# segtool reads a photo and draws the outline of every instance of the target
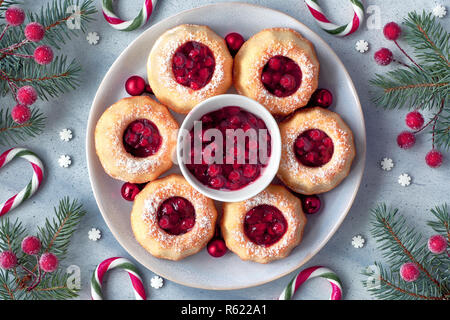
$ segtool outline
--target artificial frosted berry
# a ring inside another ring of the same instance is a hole
[[[53,51],[50,46],[45,45],[41,45],[36,48],[34,52],[34,59],[37,63],[42,65],[46,65],[52,62],[54,57],[54,55]]]
[[[423,126],[424,122],[424,119],[421,113],[417,111],[412,111],[406,115],[405,121],[407,126],[410,128],[414,130],[418,130],[419,129]]]
[[[402,279],[408,282],[412,282],[417,280],[420,274],[420,273],[419,269],[415,263],[409,262],[403,264],[400,269],[400,275]]]
[[[7,23],[11,26],[18,26],[22,24],[24,22],[25,18],[25,14],[24,10],[18,7],[14,6],[12,6],[7,9],[5,13],[5,19]]]
[[[11,269],[17,266],[17,258],[15,254],[11,251],[5,251],[0,253],[0,268],[5,269]]]
[[[17,104],[11,111],[11,116],[14,121],[19,124],[22,124],[27,122],[30,120],[31,114],[29,107],[21,104]]]
[[[30,22],[25,28],[24,32],[25,36],[28,40],[33,42],[37,42],[41,41],[44,37],[45,33],[45,29],[40,23],[36,22]]]
[[[384,36],[389,40],[396,41],[400,36],[402,31],[400,27],[397,23],[393,22],[389,22],[391,23],[386,24],[383,30]]]
[[[21,244],[21,247],[23,252],[29,255],[34,255],[38,254],[41,248],[41,242],[38,237],[33,236],[29,236],[24,238]]]
[[[415,143],[416,140],[414,135],[412,132],[406,131],[402,131],[397,137],[397,143],[399,146],[400,147],[404,149],[408,149],[412,147]]]
[[[374,53],[374,58],[377,64],[384,66],[389,65],[393,60],[393,55],[391,51],[389,49],[385,48],[382,48]]]
[[[317,89],[312,96],[310,102],[311,106],[318,106],[323,108],[327,108],[330,107],[333,102],[333,96],[332,94],[329,90],[321,88],[323,89]]]
[[[433,149],[426,154],[425,158],[427,165],[431,167],[432,168],[437,168],[441,166],[443,161],[443,156],[441,152],[435,149]]]
[[[127,182],[125,183],[124,183],[121,189],[121,194],[124,199],[128,201],[134,201],[134,200],[136,196],[140,191],[141,190],[137,184]]]
[[[218,258],[218,257],[222,257],[227,251],[227,248],[225,244],[224,240],[220,239],[214,239],[208,244],[207,249],[208,253],[212,256]]]
[[[34,104],[37,99],[38,96],[37,92],[34,87],[30,86],[24,86],[20,88],[19,88],[17,92],[17,99],[20,104],[27,106]]]
[[[428,241],[428,248],[432,253],[436,254],[440,254],[446,251],[447,247],[447,240],[441,235],[434,235],[430,237]]]
[[[125,88],[128,94],[132,96],[138,96],[145,92],[146,87],[146,83],[144,79],[140,76],[134,75],[127,79],[126,83],[125,84]]]
[[[227,35],[226,34],[225,40],[230,51],[232,55],[235,55],[239,50],[245,41],[242,35],[241,35],[238,33],[234,32]]]
[[[55,271],[58,267],[59,262],[57,256],[52,253],[47,252],[43,254],[42,255],[39,260],[39,265],[41,269],[45,272],[50,273]]]

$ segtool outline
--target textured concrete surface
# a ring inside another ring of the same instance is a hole
[[[382,259],[370,234],[369,209],[381,201],[398,208],[427,236],[430,231],[424,224],[431,216],[427,209],[450,200],[448,192],[450,161],[446,161],[440,169],[434,170],[427,167],[424,161],[424,156],[431,146],[428,135],[419,136],[416,147],[407,151],[401,150],[396,146],[395,137],[403,129],[406,110],[396,112],[377,109],[370,101],[370,86],[368,81],[375,73],[385,71],[391,67],[379,67],[373,62],[372,55],[377,48],[384,46],[391,48],[396,56],[400,54],[382,35],[381,29],[370,29],[365,22],[357,33],[343,39],[326,34],[314,22],[302,0],[254,0],[249,2],[280,10],[293,16],[315,31],[328,42],[345,64],[358,90],[366,119],[368,149],[366,168],[361,188],[352,208],[341,227],[328,243],[305,267],[321,264],[330,267],[340,275],[344,285],[344,298],[349,299],[372,299],[360,283],[362,276],[357,272],[377,260]],[[8,216],[14,219],[19,217],[32,232],[47,217],[52,215],[53,207],[61,197],[68,195],[81,201],[88,212],[73,240],[64,266],[76,265],[81,268],[81,299],[90,299],[90,277],[97,263],[111,256],[128,256],[112,236],[104,222],[94,200],[89,182],[85,156],[85,130],[91,103],[101,79],[119,54],[143,29],[128,33],[118,32],[107,25],[100,14],[96,21],[89,25],[88,31],[97,31],[101,37],[99,45],[93,46],[88,44],[83,35],[66,44],[63,50],[69,57],[77,57],[83,66],[82,83],[79,89],[47,102],[39,101],[38,105],[48,117],[45,133],[22,144],[38,153],[46,165],[47,177],[44,185],[34,197]],[[209,291],[190,288],[167,281],[162,289],[156,290],[150,287],[151,272],[141,267],[149,298],[154,299],[272,299],[278,296],[293,274],[259,287],[233,291]],[[371,5],[380,12],[380,27],[391,20],[400,22],[410,10],[432,10],[435,1],[418,0],[396,1],[371,0],[365,1],[366,9]],[[0,201],[19,190],[28,181],[30,172],[29,165],[23,161],[16,161],[0,172]],[[145,27],[181,11],[219,1],[197,0],[159,0],[150,22]],[[133,299],[128,277],[123,272],[115,271],[107,277],[106,297],[113,299]],[[324,281],[314,280],[304,285],[303,290],[295,295],[297,299],[325,299],[330,289]],[[351,7],[340,0],[328,0],[323,6],[331,18],[343,24],[351,15]],[[119,1],[119,12],[125,17],[131,17],[138,12],[142,1],[138,0]],[[351,247],[351,237],[356,234],[362,234],[366,239],[366,246],[360,250]],[[370,51],[364,55],[355,51],[354,46],[358,39],[366,39],[370,45]],[[379,161],[385,156],[393,158],[395,166],[391,172],[381,171]],[[62,154],[72,155],[73,165],[67,169],[58,167],[57,158]],[[73,129],[74,137],[68,144],[59,140],[58,132],[64,128]],[[411,174],[413,180],[411,186],[404,188],[397,183],[397,177],[404,172]],[[95,242],[89,241],[87,234],[91,227],[98,227],[102,232],[102,240]],[[35,9],[48,1],[29,1],[28,8]],[[11,105],[14,101],[5,97],[1,103]],[[448,16],[440,20],[449,29]],[[96,1],[99,11],[101,1]]]

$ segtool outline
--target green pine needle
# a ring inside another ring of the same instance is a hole
[[[43,131],[45,124],[45,118],[43,114],[36,108],[31,108],[31,116],[29,121],[23,124],[17,124],[11,117],[9,108],[4,109],[0,109],[0,145],[8,145],[15,144],[19,141],[23,141],[29,138],[34,137],[38,135]]]

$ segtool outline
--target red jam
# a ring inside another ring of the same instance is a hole
[[[145,119],[138,119],[129,124],[124,133],[123,138],[123,143],[126,151],[136,157],[142,158],[150,156],[154,154],[159,150],[162,140],[157,127],[152,121]]]
[[[215,59],[211,50],[206,46],[200,43],[194,41],[190,41],[178,47],[172,59],[172,69],[175,79],[178,83],[194,90],[198,90],[202,88],[211,80],[215,67]]]
[[[288,227],[288,223],[279,209],[270,205],[260,205],[253,208],[246,214],[244,222],[244,231],[246,236],[254,243],[268,247],[274,244],[281,239],[281,238],[285,233]]]
[[[272,94],[278,97],[286,97],[291,95],[298,90],[302,80],[302,73],[300,68],[292,59],[279,55],[271,58],[264,67],[261,76],[261,80],[266,89]]]
[[[298,161],[299,161],[304,165],[310,167],[318,167],[322,166],[330,161],[334,151],[334,145],[332,140],[326,133],[321,130],[317,129],[311,129],[304,132],[298,136],[294,144],[294,151]]]
[[[209,113],[202,116],[200,120],[202,123],[202,138],[201,163],[196,163],[194,145],[194,129],[191,130],[191,161],[186,166],[191,173],[203,184],[215,189],[226,190],[238,190],[248,185],[259,178],[263,170],[267,166],[271,151],[271,138],[266,125],[263,120],[248,112],[239,107],[229,106]],[[241,129],[245,132],[250,129],[253,129],[256,135],[260,134],[259,130],[265,129],[267,133],[265,136],[266,141],[260,146],[258,136],[254,139],[245,138],[245,143],[239,144],[235,138],[231,146],[227,146],[227,129],[237,130]],[[223,147],[223,158],[218,161],[205,161],[209,157],[214,157],[216,150],[211,147],[220,141],[203,141],[203,133],[209,129],[218,129],[221,133],[221,143]],[[260,148],[264,147],[265,143],[266,147],[267,160],[262,161]]]
[[[169,234],[174,235],[178,235],[183,234],[189,231],[194,227],[195,223],[195,210],[191,202],[186,199],[182,197],[172,197],[165,200],[160,206],[157,213],[158,223],[159,227]]]

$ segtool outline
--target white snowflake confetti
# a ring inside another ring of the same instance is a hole
[[[380,163],[382,169],[386,171],[390,171],[394,166],[393,160],[389,158],[383,158],[381,162]]]
[[[352,238],[352,246],[355,248],[361,248],[363,247],[365,243],[365,239],[360,235],[357,235]]]
[[[101,233],[99,229],[93,228],[90,231],[89,229],[88,235],[89,239],[93,241],[96,241],[100,239],[101,237]]]
[[[401,174],[398,179],[398,183],[404,187],[409,186],[411,183],[411,178],[408,174],[404,173],[405,174]]]
[[[358,40],[355,45],[355,49],[361,53],[364,53],[368,51],[369,47],[369,45],[367,41],[363,40]]]
[[[71,159],[71,157],[67,155],[61,155],[58,160],[60,167],[62,167],[66,168],[70,166],[72,162]]]
[[[97,45],[100,39],[100,38],[97,32],[89,32],[86,38],[89,44],[93,45]]]
[[[440,4],[438,4],[432,11],[433,15],[439,18],[443,18],[447,13],[446,7]]]
[[[72,135],[72,131],[69,129],[63,129],[63,130],[59,132],[60,139],[63,141],[67,142],[71,140],[73,136]]]
[[[163,280],[162,278],[158,276],[153,276],[155,277],[151,278],[151,287],[156,288],[154,289],[158,289],[162,287],[163,285]]]

